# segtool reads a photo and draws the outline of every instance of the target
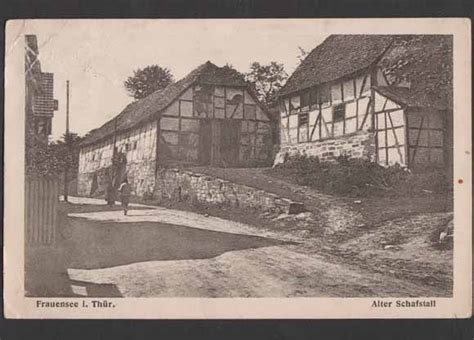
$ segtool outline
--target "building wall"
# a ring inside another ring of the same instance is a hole
[[[159,148],[160,161],[166,162],[173,161],[195,163],[201,162],[200,147],[206,134],[212,134],[213,154],[213,165],[220,166],[226,166],[226,151],[222,141],[229,136],[229,128],[234,129],[233,136],[237,145],[234,159],[238,159],[238,165],[249,165],[259,161],[267,161],[271,158],[272,138],[272,132],[269,119],[248,92],[242,88],[206,85],[197,85],[188,89],[171,105],[162,113],[160,123],[161,134]],[[208,132],[204,131],[202,120],[212,121],[212,128]],[[232,120],[236,124],[226,124],[227,120]]]
[[[117,152],[123,154],[126,159],[126,167],[122,176],[126,176],[132,188],[132,194],[141,196],[154,191],[156,164],[156,141],[157,123],[154,121],[130,131],[117,135],[116,144]],[[104,194],[109,178],[110,178],[113,152],[113,136],[103,142],[85,147],[80,151],[79,164],[78,193],[83,196],[90,196],[95,176],[97,180],[97,186],[96,195]]]
[[[405,111],[401,106],[390,99],[374,91],[374,115],[375,137],[375,143],[377,151],[376,158],[377,162],[384,166],[389,166],[397,164],[403,166],[407,166],[407,149]]]
[[[353,157],[371,157],[370,153],[375,151],[366,146],[374,143],[368,140],[374,135],[367,132],[372,125],[371,116],[372,107],[371,100],[371,86],[376,83],[377,73],[372,76],[369,72],[350,78],[308,89],[282,99],[280,103],[280,126],[281,146],[280,151],[275,160],[275,165],[285,160],[285,155],[306,154],[317,156],[325,160],[332,160],[343,152]],[[345,114],[341,117],[335,112],[342,107]],[[337,139],[338,149],[329,149]],[[359,146],[350,147],[357,144]],[[378,77],[383,78],[380,74]]]
[[[352,158],[364,158],[374,160],[375,158],[375,153],[374,134],[366,131],[362,131],[348,136],[343,136],[321,141],[295,144],[289,144],[282,146],[275,160],[275,164],[282,164],[289,157],[298,155],[302,156],[303,155],[310,157],[317,157],[322,161],[333,161],[338,157],[343,155]]]
[[[445,147],[446,132],[445,123],[445,118],[442,111],[431,109],[411,109],[407,111],[409,151],[409,157],[410,167],[417,168],[422,168],[426,166],[442,166],[446,163],[449,163],[448,153]]]

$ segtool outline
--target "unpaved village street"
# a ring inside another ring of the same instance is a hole
[[[339,262],[332,262],[320,254],[316,246],[303,239],[280,232],[269,231],[240,223],[186,211],[147,206],[135,205],[126,217],[121,210],[105,207],[102,200],[71,197],[69,207],[81,207],[81,212],[68,213],[68,225],[62,255],[71,296],[134,297],[255,297],[338,296],[350,297],[371,296],[430,296],[432,292],[429,287],[387,276],[382,273],[367,272],[359,267]]]

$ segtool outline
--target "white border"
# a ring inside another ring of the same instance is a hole
[[[8,21],[6,26],[5,77],[5,135],[4,266],[4,310],[6,318],[83,318],[194,319],[307,318],[461,318],[471,316],[471,267],[471,223],[472,219],[471,198],[471,24],[469,19],[455,18],[411,19],[264,19],[269,20],[313,20],[320,34],[454,34],[454,193],[455,199],[454,218],[454,298],[436,298],[436,308],[370,308],[371,303],[375,298],[161,298],[106,298],[117,306],[110,309],[73,309],[55,308],[37,309],[34,305],[37,298],[27,298],[23,297],[24,277],[24,231],[23,224],[24,198],[24,36],[22,20]],[[41,300],[79,301],[88,299],[72,298],[50,298]],[[211,25],[218,25],[220,20],[206,20]],[[194,20],[180,19],[185,24],[191,24]],[[396,301],[395,297],[377,300]],[[237,27],[244,19],[235,19]],[[458,184],[457,179],[462,179],[464,184]],[[50,20],[40,20],[46,24]]]

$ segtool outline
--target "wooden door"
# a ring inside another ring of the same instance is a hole
[[[211,158],[212,136],[212,128],[211,121],[207,119],[200,119],[199,136],[199,147],[198,160],[200,165],[211,165]]]
[[[222,164],[221,143],[221,125],[220,120],[211,120],[212,131],[211,154],[211,166],[221,166]]]
[[[221,165],[225,167],[229,167],[238,166],[239,162],[240,131],[241,127],[241,120],[222,120],[221,123],[220,149],[221,159]]]

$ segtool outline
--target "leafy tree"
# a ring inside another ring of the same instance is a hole
[[[259,99],[267,105],[271,105],[275,100],[279,90],[281,89],[288,77],[283,64],[273,61],[266,65],[263,65],[258,62],[253,62],[250,66],[250,71],[245,74],[245,79],[253,85]]]
[[[79,153],[79,145],[83,138],[79,137],[76,133],[70,133],[67,135],[63,135],[61,139],[46,145],[38,143],[28,143],[26,150],[26,171],[28,176],[38,177],[57,178],[63,173],[67,165],[68,168],[68,176],[71,180],[76,177],[78,171]]]
[[[173,82],[173,76],[168,68],[164,68],[158,65],[151,65],[141,69],[134,70],[133,76],[131,76],[123,83],[129,95],[138,100],[146,97],[152,93],[163,89]]]

